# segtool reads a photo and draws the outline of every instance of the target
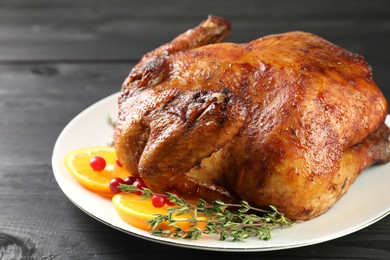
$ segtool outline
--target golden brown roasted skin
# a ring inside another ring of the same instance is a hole
[[[348,189],[360,172],[374,163],[386,163],[390,157],[389,130],[384,124],[388,109],[386,100],[374,82],[370,68],[361,56],[347,51],[313,34],[302,32],[292,32],[264,37],[245,44],[221,43],[231,29],[229,23],[222,18],[211,16],[197,27],[179,36],[171,42],[145,55],[138,65],[133,68],[123,85],[119,101],[119,111],[115,136],[115,145],[118,158],[132,173],[143,178],[149,188],[157,192],[163,192],[172,188],[183,194],[194,195],[209,200],[221,199],[227,201],[243,199],[256,206],[274,205],[292,219],[305,220],[318,216],[328,210]]]

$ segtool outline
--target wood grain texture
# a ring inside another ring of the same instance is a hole
[[[157,244],[127,235],[98,222],[73,205],[60,190],[53,176],[51,165],[51,154],[56,139],[65,125],[82,110],[97,101],[119,90],[122,82],[131,68],[143,53],[169,40],[194,25],[210,13],[227,17],[234,27],[229,41],[244,42],[266,34],[295,30],[304,30],[316,33],[348,49],[363,54],[372,66],[376,80],[389,101],[390,98],[390,1],[315,1],[176,1],[118,1],[0,0],[0,6],[0,189],[0,259],[131,259],[160,258],[199,259],[203,257],[233,259],[390,259],[390,215],[362,230],[344,237],[312,246],[271,252],[247,253],[232,253],[201,251]]]
[[[227,41],[246,42],[265,35],[295,30],[308,31],[319,35],[349,50],[364,55],[375,72],[375,79],[382,89],[390,89],[387,78],[390,70],[390,11],[390,2],[386,0],[377,0],[373,1],[359,0],[345,1],[341,4],[338,0],[321,1],[301,0],[246,1],[242,4],[235,1],[177,1],[173,0],[163,1],[137,1],[115,0],[109,2],[89,0],[83,1],[38,0],[34,1],[20,0],[1,0],[0,5],[0,62],[7,63],[36,61],[101,62],[127,62],[136,61],[146,52],[170,40],[181,32],[195,26],[209,14],[224,16],[232,22],[232,31]]]
[[[109,2],[89,0],[80,2],[76,1],[44,0],[28,1],[2,0],[0,4],[0,41],[1,45],[0,60],[69,59],[123,59],[140,58],[143,53],[171,39],[179,33],[196,25],[209,14],[224,16],[231,21],[233,29],[228,41],[246,42],[264,35],[295,30],[304,30],[318,34],[348,49],[367,55],[381,55],[390,57],[381,51],[381,47],[390,45],[389,25],[390,3],[385,0],[367,1],[363,0],[347,1],[340,5],[338,0],[321,1],[300,0],[248,1],[239,4],[235,1],[174,1],[147,1],[137,0],[130,3],[125,0],[114,0]]]

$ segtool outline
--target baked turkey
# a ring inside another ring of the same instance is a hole
[[[274,205],[288,217],[297,220],[307,220],[326,212],[348,189],[362,170],[373,164],[389,162],[390,156],[389,130],[384,123],[389,108],[385,98],[373,80],[372,71],[362,56],[352,53],[310,33],[296,31],[263,37],[248,43],[221,43],[230,31],[229,21],[219,17],[210,16],[198,26],[180,35],[170,42],[146,54],[132,70],[124,82],[118,102],[119,110],[115,133],[115,148],[120,162],[134,175],[142,177],[148,187],[155,192],[164,192],[172,188],[185,195],[196,196],[210,201],[218,199],[228,202],[244,200],[257,207]]]

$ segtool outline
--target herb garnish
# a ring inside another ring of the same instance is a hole
[[[114,129],[115,129],[116,125],[116,121],[109,115],[107,115],[106,118],[106,123]],[[109,146],[114,146],[114,136],[111,141],[108,143],[106,144]]]
[[[218,200],[208,204],[204,199],[198,199],[197,203],[193,204],[180,197],[175,194],[168,192],[166,197],[176,205],[172,207],[168,207],[168,215],[157,214],[152,218],[147,221],[152,229],[151,234],[156,236],[189,239],[199,239],[202,234],[218,234],[221,241],[232,237],[232,241],[239,241],[251,237],[256,237],[262,240],[267,240],[271,238],[271,229],[280,228],[291,226],[294,222],[286,217],[280,212],[274,206],[270,205],[268,210],[261,209],[250,206],[247,201],[241,201],[240,204],[229,204]],[[119,187],[123,192],[132,192],[141,191],[141,200],[150,197],[156,194],[147,188],[140,190],[133,185],[120,184]],[[184,230],[176,223],[185,221],[192,223],[189,229]],[[162,229],[158,227],[162,222],[167,222],[172,229]],[[207,222],[204,228],[199,227],[200,222]],[[190,217],[187,218],[179,217],[189,213]]]

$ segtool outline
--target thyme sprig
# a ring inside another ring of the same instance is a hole
[[[114,129],[115,129],[116,125],[116,121],[109,115],[107,115],[106,118],[106,123],[111,127]],[[108,146],[114,146],[114,136],[111,141],[110,139],[110,142],[107,143]]]
[[[230,238],[234,241],[240,241],[250,237],[256,237],[262,240],[267,240],[271,238],[271,230],[291,226],[294,222],[286,217],[271,204],[267,210],[250,206],[247,201],[242,201],[238,204],[226,203],[222,201],[218,200],[209,203],[202,199],[198,199],[197,203],[191,203],[173,193],[168,192],[167,195],[157,194],[166,197],[176,205],[172,207],[168,207],[168,214],[157,214],[152,218],[146,221],[152,229],[151,234],[156,236],[189,239],[199,239],[204,234],[218,234],[221,241]],[[132,185],[120,184],[119,188],[125,192],[141,192],[141,199],[148,198],[156,194],[147,188],[140,190],[136,187]],[[184,229],[177,224],[180,222],[187,222],[192,223],[188,229]],[[171,229],[163,229],[159,227],[165,221]]]

